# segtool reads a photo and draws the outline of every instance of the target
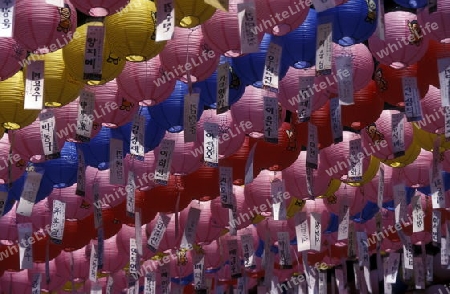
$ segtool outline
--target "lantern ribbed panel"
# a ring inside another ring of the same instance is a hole
[[[75,184],[69,187],[60,189],[55,188],[52,192],[48,197],[50,212],[53,208],[53,201],[58,200],[66,203],[66,215],[65,215],[67,219],[83,219],[91,215],[94,211],[94,206],[91,202],[86,200],[82,197],[75,197],[77,188]]]
[[[18,41],[12,38],[0,38],[0,81],[5,80],[11,77],[18,72],[21,68],[21,63],[26,59],[27,55],[26,51],[18,42]]]
[[[80,11],[84,14],[96,17],[100,17],[117,13],[124,9],[129,2],[129,0],[71,0],[72,4]]]
[[[430,86],[428,91],[424,98],[421,100],[422,112],[422,120],[415,123],[425,131],[432,133],[436,133],[443,134],[445,131],[445,109],[441,103],[441,93],[440,89]]]
[[[112,80],[120,74],[125,65],[125,60],[119,54],[112,50],[111,43],[106,33],[108,31],[105,26],[105,34],[102,59],[102,74],[101,81],[84,80],[85,53],[86,39],[88,26],[102,26],[103,24],[99,22],[90,22],[77,28],[77,38],[74,38],[68,45],[63,48],[63,57],[67,67],[66,67],[70,75],[76,80],[91,85],[100,85]]]
[[[152,106],[164,101],[164,100],[168,98],[174,89],[176,83],[176,79],[168,79],[164,74],[164,70],[161,64],[160,57],[158,56],[144,62],[127,62],[122,72],[116,79],[120,90],[124,97],[129,100],[135,102],[140,102],[147,106]],[[158,81],[162,81],[159,84]]]
[[[130,253],[130,238],[136,238],[136,231],[140,231],[141,235],[142,244],[143,248],[146,248],[147,240],[145,230],[145,226],[143,226],[139,229],[140,228],[136,229],[135,227],[131,227],[124,225],[123,224],[121,230],[117,233],[116,238],[116,252],[120,255],[126,256],[129,261]]]
[[[55,262],[58,272],[62,275],[69,279],[73,275],[74,279],[88,280],[89,274],[90,255],[86,255],[86,250],[84,246],[79,249],[75,251],[71,252],[62,252],[56,259],[55,257]],[[71,261],[72,257],[73,255],[73,272],[71,269]],[[89,243],[87,246],[91,246]]]
[[[361,195],[356,195],[358,189],[359,191],[361,187],[353,187],[342,183],[339,189],[331,196],[324,198],[324,204],[330,212],[339,215],[342,203],[346,203],[349,207],[350,216],[360,213],[363,209],[368,200],[367,196]]]
[[[427,50],[428,46],[429,35],[425,35],[422,40],[418,45],[412,44],[406,44],[411,33],[408,27],[408,21],[411,22],[417,21],[416,15],[412,13],[403,11],[396,11],[394,12],[389,12],[385,14],[385,40],[382,40],[374,34],[369,39],[369,47],[376,60],[383,64],[391,66],[395,68],[402,68],[414,64],[422,58]],[[401,40],[406,40],[405,42]]]
[[[208,201],[216,198],[220,195],[219,188],[219,169],[213,167],[203,166],[191,174],[185,176],[186,185],[185,186],[185,191],[192,199],[196,199],[202,201]]]
[[[436,23],[438,29],[435,30],[431,29],[429,34],[431,38],[437,41],[441,42],[450,43],[450,3],[447,1],[437,1],[437,8],[436,12],[430,13],[428,7],[424,7],[423,9],[419,10],[417,15],[419,23],[424,27],[426,27],[428,22],[431,24]]]
[[[118,89],[116,78],[104,84],[96,86],[85,86],[84,90],[91,93],[95,94],[95,101],[94,116],[96,120],[101,123],[108,123],[108,116],[112,118],[112,113],[120,111],[119,107],[120,105],[116,100],[116,96]],[[114,107],[113,103],[116,103],[117,108]]]
[[[450,43],[440,43],[432,39],[430,39],[428,48],[426,54],[418,61],[417,66],[418,66],[417,75],[420,83],[430,84],[440,89],[439,73],[438,66],[438,59],[450,57]]]
[[[249,136],[246,136],[244,141],[241,147],[234,154],[229,157],[225,158],[219,160],[219,166],[233,167],[233,181],[235,185],[243,185],[245,177],[245,168],[246,164],[251,148]],[[253,169],[253,175],[255,178],[259,171]]]
[[[52,216],[52,210],[50,207],[50,202],[48,197],[37,203],[33,206],[33,211],[29,217],[18,214],[16,214],[17,223],[32,223],[33,227],[33,231],[38,231],[45,228],[47,225],[51,224]]]
[[[406,186],[416,188],[430,186],[430,169],[433,164],[433,156],[432,152],[421,149],[420,153],[414,161],[404,167],[394,169],[392,177],[394,181],[399,182],[404,182]]]
[[[222,256],[216,252],[219,252],[219,244],[217,239],[209,244],[206,244],[202,245],[202,250],[204,251],[205,255],[205,259],[204,264],[206,269],[212,269],[219,268],[222,264]]]
[[[256,178],[250,183],[246,185],[244,190],[245,200],[249,208],[252,210],[256,207],[259,212],[263,212],[267,214],[272,214],[272,210],[269,205],[269,203],[272,204],[271,182],[277,181],[281,181],[282,174],[278,172],[275,172],[267,170],[262,170]],[[266,210],[260,209],[264,205],[266,206]],[[285,201],[288,203],[288,200]]]
[[[12,182],[16,180],[22,176],[25,171],[26,165],[28,158],[23,159],[20,155],[13,150],[12,157],[12,163],[8,160],[11,143],[10,138],[7,134],[2,134],[2,138],[0,140],[0,166],[2,167],[0,170],[0,179],[7,183]],[[16,143],[12,146],[21,146],[23,143],[19,141],[19,144]],[[9,174],[8,165],[11,165],[11,174]]]
[[[162,252],[169,249],[179,246],[179,242],[181,241],[182,233],[177,236],[175,234],[176,229],[175,228],[175,214],[169,214],[167,215],[170,219],[170,220],[167,226],[166,231],[162,238],[158,248],[156,248],[158,252]],[[158,214],[156,218],[146,225],[146,232],[148,237],[150,237],[157,223],[157,221],[159,216]]]
[[[306,200],[305,203],[304,208],[301,210],[306,213],[309,220],[311,213],[317,213],[321,215],[321,224],[322,232],[325,232],[328,226],[330,221],[331,215],[328,210],[328,209],[325,205],[325,199],[318,198],[314,200]]]
[[[210,18],[216,12],[216,8],[208,4],[203,1],[191,0],[174,0],[175,20],[175,25],[184,28],[192,28],[202,24]]]
[[[31,284],[29,280],[28,279],[28,273],[25,269],[21,271],[17,272],[8,272],[4,273],[2,277],[0,277],[0,286],[4,289],[9,289],[11,294],[28,293],[32,292]]]
[[[289,232],[289,240],[293,240],[296,236],[294,226],[290,226],[287,220],[275,220],[271,217],[269,217],[255,225],[256,227],[258,236],[261,240],[265,240],[267,232],[269,232],[271,239],[273,243],[277,244],[278,240],[278,232]]]
[[[116,128],[125,125],[130,122],[133,121],[134,115],[138,113],[139,109],[138,103],[127,100],[123,95],[123,93],[121,90],[117,90],[116,94],[113,100],[109,100],[105,101],[105,105],[102,107],[108,107],[105,112],[105,115],[102,115],[101,122],[102,120],[102,125],[111,128]]]
[[[3,128],[10,129],[17,129],[22,128],[34,122],[38,116],[40,112],[39,110],[24,110],[24,100],[25,84],[22,71],[18,71],[15,75],[8,79],[0,82],[0,100],[3,104],[0,108],[0,124]]]
[[[250,213],[251,207],[248,206],[245,200],[244,190],[244,186],[233,185],[233,191],[235,199],[236,199],[237,215],[242,222],[240,224],[236,224],[236,229],[241,229],[251,225],[252,221],[251,215]],[[218,226],[222,226],[226,227],[230,226],[230,221],[229,208],[222,207],[221,199],[219,197],[211,201],[212,223]]]
[[[136,61],[138,62],[148,60],[159,54],[167,42],[155,42],[156,34],[156,4],[154,1],[142,0],[131,0],[127,6],[123,9],[121,13],[117,13],[106,17],[104,22],[105,24],[105,34],[110,43],[112,51],[120,56],[124,56],[129,61]]]
[[[102,207],[108,206],[113,207],[118,205],[123,202],[126,197],[126,191],[124,187],[116,185],[110,184],[110,170],[99,170],[96,168],[87,165],[85,173],[86,175],[86,195],[85,197],[88,202],[94,203],[94,194],[93,187],[95,182],[98,182],[99,201]]]
[[[200,214],[199,221],[197,224],[195,236],[195,243],[209,243],[215,240],[220,237],[221,233],[223,232],[224,226],[217,226],[212,223],[212,219],[211,201],[203,201],[193,200],[190,205],[180,212],[180,228],[185,228],[188,223],[188,219],[189,209],[192,207],[200,209]]]
[[[68,104],[77,98],[81,89],[83,88],[83,84],[73,79],[69,74],[66,68],[68,66],[64,62],[62,50],[57,50],[57,51],[41,55],[37,55],[33,54],[28,57],[28,61],[43,60],[45,68],[44,73],[44,102],[46,107],[59,107]],[[27,74],[27,66],[25,66],[23,71],[25,80]]]
[[[77,13],[73,5],[68,0],[64,1],[66,7],[60,8],[52,4],[47,4],[45,0],[23,0],[16,3],[14,10],[15,15],[14,22],[14,36],[28,51],[43,50],[43,52],[54,51],[67,45],[71,40],[75,39],[74,34],[77,29]]]
[[[55,260],[52,257],[49,262],[49,273],[52,278],[50,279],[50,283],[46,284],[42,287],[49,291],[57,291],[66,282],[65,278],[68,278],[60,274],[57,269]],[[45,273],[45,268],[46,266],[45,261],[38,263],[35,262],[33,268],[28,270],[29,280],[31,281],[33,280],[33,276],[36,272],[40,274]],[[54,245],[50,244],[51,251],[52,251],[56,250],[52,246],[57,247]],[[33,245],[33,250],[34,248],[34,243]],[[58,251],[58,255],[59,253],[61,251]],[[33,258],[35,257],[34,255]]]
[[[11,210],[0,218],[0,236],[1,240],[11,240],[13,241],[18,240],[17,218],[16,209],[11,209]]]

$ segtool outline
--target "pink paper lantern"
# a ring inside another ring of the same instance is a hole
[[[240,31],[238,20],[238,10],[237,5],[242,2],[238,0],[230,0],[229,3],[228,12],[217,10],[213,16],[203,24],[201,26],[206,43],[214,50],[220,54],[223,54],[228,57],[237,57],[241,56]],[[255,36],[259,44],[263,38],[264,32],[259,30]],[[256,16],[258,19],[258,14]]]
[[[94,190],[93,188],[96,183],[98,184],[99,203],[101,207],[113,207],[117,206],[123,202],[126,198],[127,193],[124,186],[119,186],[110,184],[110,170],[99,170],[93,167],[87,166],[85,171],[86,185],[85,198],[87,201],[96,205],[94,202]]]
[[[440,89],[430,85],[427,93],[424,98],[420,100],[422,108],[422,120],[415,123],[420,127],[420,128],[428,132],[433,133],[443,134],[445,131],[445,109],[441,103],[441,96]]]
[[[290,224],[288,220],[275,220],[271,217],[269,217],[264,220],[256,224],[257,233],[259,238],[262,240],[266,240],[268,233],[272,244],[278,244],[278,232],[289,232],[289,240],[293,240],[296,236],[295,229],[295,225]]]
[[[204,264],[206,269],[216,269],[220,267],[224,262],[223,257],[219,254],[216,252],[220,252],[219,243],[216,239],[210,243],[201,245],[201,247],[205,255],[205,262]]]
[[[110,238],[105,240],[104,239],[103,262],[103,266],[100,272],[104,274],[110,274],[118,271],[124,268],[129,261],[129,260],[125,254],[118,254],[117,241],[117,235]],[[87,256],[90,256],[91,249],[90,245],[85,247]]]
[[[113,0],[115,1],[107,0],[71,0],[76,9],[87,15],[98,17],[102,17],[116,13],[120,12],[129,2],[129,0]]]
[[[14,38],[27,50],[32,52],[36,51],[40,53],[45,53],[55,51],[65,46],[74,38],[76,38],[75,32],[77,27],[77,12],[69,0],[64,0],[64,9],[48,3],[44,0],[25,0],[16,2],[14,10],[15,14],[14,22]]]
[[[223,247],[223,260],[224,262],[229,261],[229,251],[228,244],[227,240],[234,239],[236,239],[238,244],[238,256],[242,256],[242,244],[241,237],[244,235],[248,235],[252,236],[253,242],[253,247],[255,250],[258,248],[259,242],[260,241],[256,227],[253,225],[248,226],[248,227],[238,230],[236,236],[232,236],[229,234],[224,235],[220,239],[220,243]]]
[[[184,143],[184,131],[177,133],[173,133],[167,132],[163,139],[171,140],[175,140],[175,145],[174,149],[172,153],[172,159],[170,171],[172,174],[179,175],[186,175],[192,173],[198,169],[199,169],[202,164],[203,158],[203,152],[197,153],[196,150],[203,150],[202,145],[197,142],[192,142]],[[153,150],[156,159],[158,159],[158,155],[160,150],[160,145]]]
[[[417,16],[411,12],[401,11],[387,12],[384,17],[385,21],[385,37],[383,41],[375,34],[368,39],[369,46],[373,56],[382,64],[389,65],[394,68],[399,69],[412,65],[419,61],[426,53],[428,46],[428,41],[429,35],[422,27],[422,30],[417,22]]]
[[[343,183],[339,189],[331,196],[324,198],[324,203],[328,210],[334,214],[339,215],[342,204],[346,204],[349,206],[349,210],[350,216],[354,215],[361,212],[368,201],[367,196],[358,194],[357,191],[361,189],[360,187],[354,187]]]
[[[94,206],[92,202],[82,197],[76,195],[76,184],[69,187],[61,189],[54,189],[48,197],[50,211],[54,210],[53,209],[53,201],[58,200],[66,203],[66,211],[65,213],[66,219],[75,219],[80,220],[85,218],[91,215],[94,211]]]
[[[395,172],[395,168],[385,165],[381,163],[379,167],[384,169],[384,181],[383,198],[383,202],[388,202],[393,200],[393,186],[399,183],[394,181],[393,175]],[[365,184],[359,189],[356,191],[357,197],[363,197],[372,202],[377,203],[379,179],[379,173],[377,173],[373,179],[369,182]]]
[[[308,14],[310,7],[303,2],[298,2],[291,0],[267,0],[263,1],[255,1],[256,7],[257,17],[260,21],[256,24],[266,33],[281,36],[286,34],[294,30],[304,22]]]
[[[156,163],[155,156],[153,152],[147,152],[144,157],[144,161],[138,160],[129,154],[126,155],[124,159],[124,168],[126,176],[130,171],[134,171],[135,179],[139,179],[136,183],[138,189],[144,191],[149,190],[157,185],[154,181],[154,176],[156,168]]]
[[[315,66],[305,69],[297,69],[290,67],[285,77],[280,81],[278,98],[281,105],[288,110],[295,113],[299,113],[298,112],[299,105],[303,98],[299,93],[300,88],[299,79],[301,77],[307,77],[311,76],[314,77],[314,84],[320,84],[320,79],[315,76]],[[311,100],[311,113],[323,106],[328,100],[330,96],[329,92],[325,89],[318,88],[319,91],[314,91],[312,96],[310,96]]]
[[[173,249],[168,251],[171,257],[171,260],[169,264],[170,268],[170,274],[172,278],[183,278],[188,276],[192,274],[193,273],[194,265],[193,263],[194,259],[194,251],[192,250],[188,250],[183,257],[183,258],[182,262],[179,262],[176,249]]]
[[[170,219],[170,220],[167,226],[165,233],[162,238],[158,248],[156,248],[158,252],[162,252],[174,248],[178,247],[180,243],[182,235],[180,228],[177,236],[176,233],[176,229],[175,214],[169,214],[167,215]],[[157,224],[158,216],[156,218],[146,225],[146,232],[148,237],[150,237],[154,228]]]
[[[121,230],[117,233],[116,238],[116,246],[115,251],[120,255],[124,255],[129,263],[130,253],[130,239],[132,238],[136,239],[136,231],[135,227],[131,227],[123,224]],[[147,247],[147,240],[145,230],[145,226],[142,226],[140,231],[141,235],[142,245],[144,255],[142,259],[146,259],[145,256],[149,253]]]
[[[19,215],[21,214],[16,214],[16,218],[18,223],[33,223],[33,231],[38,231],[44,229],[51,224],[52,216],[52,207],[50,207],[49,198],[45,198],[34,205],[31,215],[30,217]]]
[[[142,105],[147,106],[153,106],[162,102],[168,98],[174,90],[176,82],[176,78],[172,78],[164,69],[161,63],[160,57],[159,55],[149,60],[142,62],[127,62],[121,74],[116,78],[120,91],[127,100],[134,102],[141,102]]]
[[[2,60],[2,63],[0,67],[0,81],[5,80],[15,75],[22,67],[20,62],[24,62],[26,60],[27,54],[26,50],[18,43],[16,39],[12,38],[0,38],[0,60]]]
[[[329,224],[330,218],[330,214],[326,205],[325,204],[325,200],[320,198],[316,198],[315,200],[306,200],[305,205],[302,211],[306,212],[307,218],[309,219],[311,215],[311,213],[317,213],[321,215],[321,224],[322,232],[325,232]]]
[[[392,176],[394,181],[400,182],[403,181],[406,186],[416,188],[425,187],[430,185],[430,169],[432,165],[433,160],[433,156],[432,152],[422,149],[416,160],[402,168],[394,168]]]
[[[18,231],[17,227],[16,210],[16,204],[11,210],[0,218],[0,240],[18,240]]]
[[[424,27],[429,34],[431,38],[439,42],[446,43],[450,43],[450,3],[444,1],[436,3],[437,7],[436,11],[430,13],[428,6],[418,10],[418,16],[417,14],[418,21],[422,27]],[[429,31],[428,28],[432,28]]]
[[[207,44],[204,38],[200,27],[196,27],[192,29],[188,29],[176,27],[175,30],[173,39],[168,41],[162,52],[159,55],[163,66],[166,71],[163,75],[174,77],[184,82],[188,81],[187,73],[189,72],[190,76],[192,82],[198,82],[207,79],[217,68],[220,58],[220,54],[211,49]]]
[[[126,99],[123,95],[122,91],[118,90],[114,98],[111,102],[116,104],[112,104],[111,109],[113,110],[107,111],[105,115],[102,115],[101,122],[102,120],[102,125],[111,128],[116,128],[124,125],[132,121],[135,115],[138,113],[139,107],[138,103],[132,102]],[[105,105],[109,105],[107,101]]]
[[[63,276],[61,272],[59,272],[56,263],[55,259],[49,261],[49,273],[51,278],[50,283],[46,284],[45,273],[46,269],[45,268],[45,263],[34,263],[33,269],[28,269],[29,281],[32,281],[34,274],[38,273],[42,274],[41,286],[41,290],[55,291],[62,287],[67,280],[67,276]]]
[[[8,289],[8,291],[12,294],[27,293],[31,293],[32,290],[30,281],[28,279],[28,274],[27,270],[21,270],[23,271],[15,272],[5,272],[1,278],[0,276],[0,285],[2,289]]]
[[[298,159],[289,167],[282,171],[282,176],[285,182],[286,190],[288,192],[293,196],[300,199],[309,199],[310,197],[307,186],[306,158],[307,154],[306,152],[300,152]],[[318,170],[312,169],[313,175],[312,174],[313,185],[313,196],[316,197],[323,195],[327,190],[329,186],[332,179],[331,176],[326,173],[322,163],[323,159],[322,152],[319,152]]]
[[[236,122],[233,117],[231,111],[226,112],[221,114],[216,114],[216,110],[210,109],[212,110],[205,110],[199,120],[197,124],[197,143],[204,145],[204,122],[219,124],[219,157],[220,159],[228,157],[232,155],[237,152],[244,142],[245,138],[245,133],[242,132],[240,128],[239,122]]]
[[[86,254],[86,250],[84,246],[83,248],[70,252],[62,251],[60,255],[54,259],[55,263],[58,273],[62,276],[67,280],[71,280],[72,276],[76,282],[83,282],[87,280],[89,276],[90,256]],[[73,261],[73,271],[71,265],[71,261]],[[85,246],[91,246],[90,244]]]
[[[26,169],[27,159],[23,159],[21,155],[13,150],[11,157],[9,155],[11,143],[10,139],[10,135],[4,133],[0,141],[0,181],[4,183],[9,183],[13,182],[22,176]],[[11,166],[11,173],[9,175],[8,166]],[[17,144],[13,144],[13,147],[16,146]],[[20,146],[23,143],[19,143]]]

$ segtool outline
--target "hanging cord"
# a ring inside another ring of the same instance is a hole
[[[187,64],[189,59],[189,53],[190,43],[191,37],[194,32],[194,31],[198,29],[197,27],[190,29],[190,32],[187,39],[186,54],[186,60],[185,64]],[[190,96],[193,93],[191,76],[190,71],[191,70],[187,70],[186,72],[188,87]]]

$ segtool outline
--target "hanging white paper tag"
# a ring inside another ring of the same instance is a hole
[[[161,267],[160,268],[160,272],[161,278],[160,282],[161,286],[161,290],[162,294],[170,294],[171,292],[171,284],[170,269],[168,264],[166,264]]]
[[[325,271],[320,271],[319,274],[319,289],[318,293],[320,294],[324,294],[328,293],[327,290],[327,272]]]
[[[246,277],[244,274],[242,277],[237,279],[237,288],[234,293],[237,294],[246,294],[248,293],[246,287]]]
[[[345,293],[346,291],[346,282],[344,279],[344,273],[342,268],[338,267],[336,268],[335,269],[335,274],[336,282],[338,289],[339,293]]]
[[[257,22],[256,8],[253,1],[247,1],[244,3],[237,3],[238,15],[238,21],[240,36],[241,54],[245,54],[257,52],[259,51],[259,48]]]
[[[349,156],[351,164],[350,168],[348,172],[348,177],[349,181],[354,182],[360,182],[362,181],[363,173],[363,157],[360,155],[363,154],[362,150],[361,139],[354,139],[349,142]]]
[[[357,236],[358,248],[359,266],[362,267],[366,267],[370,266],[369,255],[367,239],[367,234],[364,232],[357,232],[356,235]]]
[[[450,141],[450,106],[445,106],[447,107],[444,107],[445,116],[444,129],[444,135],[447,143],[448,142]]]
[[[195,252],[194,257],[194,289],[198,291],[199,290],[205,290],[205,268],[204,264],[205,258],[204,254],[200,252]]]
[[[79,146],[77,146],[77,156],[78,160],[77,171],[77,180],[76,191],[76,195],[85,197],[85,189],[86,183],[85,172],[86,166],[83,152]]]
[[[385,282],[391,284],[395,284],[396,282],[399,267],[400,263],[400,253],[393,252],[392,251],[387,259],[387,263],[386,267],[387,275],[385,275]]]
[[[331,98],[330,101],[330,108],[331,128],[335,145],[336,144],[343,141],[343,129],[341,117],[341,106],[339,102],[339,98]]]
[[[136,239],[135,238],[131,238],[129,239],[130,249],[129,269],[129,271],[130,275],[134,275],[134,277],[136,277],[138,272],[138,256]]]
[[[443,180],[441,171],[439,168],[436,174],[432,167],[429,172],[430,176],[430,185],[431,191],[432,205],[433,209],[438,208],[445,208],[445,206],[446,208],[444,192],[445,193]]]
[[[143,161],[145,154],[145,137],[146,119],[144,115],[135,114],[132,125],[130,141],[130,152],[137,160]]]
[[[348,55],[341,55],[336,57],[335,63],[336,65],[336,69],[338,73],[338,91],[339,101],[341,105],[354,105],[354,97],[353,74],[353,65],[352,56]]]
[[[385,15],[384,8],[384,1],[380,0],[377,0],[378,13],[377,24],[376,34],[379,39],[384,41],[385,39],[385,22],[384,13]]]
[[[277,221],[280,220],[285,220],[287,219],[287,215],[286,204],[284,199],[285,193],[285,185],[283,181],[278,179],[276,179],[271,182],[271,189],[272,207],[273,219]]]
[[[159,0],[156,2],[157,6],[157,18],[156,37],[155,41],[158,42],[171,40],[173,37],[175,26],[175,11],[173,3],[173,0]]]
[[[143,256],[142,239],[142,234],[141,229],[142,225],[142,221],[141,217],[142,213],[140,208],[137,208],[135,211],[135,236],[137,247],[137,252],[139,256]]]
[[[314,76],[300,76],[299,79],[299,92],[298,97],[299,95],[298,112],[298,123],[304,122],[308,122],[310,119],[312,110],[311,109],[311,104],[312,96],[314,96],[314,92],[313,88],[314,84]]]
[[[425,276],[425,266],[423,262],[423,260],[421,256],[417,257],[414,257],[414,269],[415,285],[415,289],[421,290],[419,289],[425,289],[425,283],[426,285]]]
[[[332,8],[336,6],[335,0],[312,0],[312,4],[313,4],[316,11],[318,12],[322,12],[328,9]]]
[[[339,202],[340,207],[339,214],[338,238],[338,241],[345,240],[349,239],[348,238],[349,232],[348,227],[349,229],[350,212],[349,208],[348,201],[347,199],[343,199],[343,201]]]
[[[307,153],[306,166],[311,168],[313,169],[317,169],[318,167],[318,133],[317,126],[313,125],[312,123],[308,123],[308,140]]]
[[[55,199],[53,202],[52,220],[51,227],[51,232],[50,234],[52,242],[56,244],[60,244],[62,243],[64,231],[65,223],[66,203],[63,202]]]
[[[234,194],[231,195],[232,201],[232,208],[228,209],[229,215],[229,224],[230,222],[229,231],[229,235],[232,236],[237,236],[237,232],[238,228],[237,224],[238,220],[237,209],[237,205],[236,198]]]
[[[188,216],[185,227],[184,232],[181,243],[180,248],[190,249],[192,248],[195,241],[196,234],[196,230],[200,216],[201,210],[193,207],[190,207],[188,214]]]
[[[31,216],[32,210],[33,209],[37,194],[39,190],[43,174],[37,172],[31,171],[27,173],[25,182],[24,187],[21,194],[19,203],[16,210],[16,213],[25,216]]]
[[[404,113],[395,113],[393,114],[392,115],[392,121],[391,119],[392,127],[391,125],[392,131],[392,140],[394,157],[396,158],[404,155],[405,154],[405,150],[404,125],[405,124],[404,117]]]
[[[40,128],[40,132],[42,145],[44,152],[45,157],[47,160],[60,158],[60,149],[57,143],[55,130],[56,124],[54,113],[51,109],[46,109],[45,111],[41,111],[39,115]]]
[[[186,94],[184,97],[184,141],[185,143],[190,142],[196,142],[197,138],[197,128],[199,100],[199,93],[193,93],[191,94]]]
[[[445,237],[441,237],[440,256],[441,254],[441,266],[445,266],[449,265],[449,255],[448,248],[449,244],[447,242],[447,238]]]
[[[250,151],[248,158],[246,162],[245,169],[245,185],[249,184],[249,183],[253,182],[254,176],[253,168],[254,162],[255,151],[258,144],[258,142],[256,142]]]
[[[0,191],[0,215],[3,215],[4,211],[7,201],[8,196],[8,192]]]
[[[280,257],[279,264],[281,269],[292,269],[292,258],[290,250],[290,246],[289,233],[287,232],[279,232],[277,233],[278,239],[278,245]]]
[[[378,174],[379,178],[378,185],[378,189],[377,194],[378,192],[377,198],[377,202],[378,206],[381,210],[382,206],[384,197],[384,169],[382,165],[381,164],[379,170]]]
[[[101,81],[102,77],[104,39],[105,28],[102,26],[88,26],[87,29],[85,49],[84,58],[84,80]]]
[[[440,243],[441,239],[441,211],[436,209],[433,209],[432,212],[432,242],[436,243]]]
[[[124,185],[125,183],[123,157],[124,159],[123,141],[115,138],[110,138],[110,184],[115,185]]]
[[[145,277],[144,284],[144,294],[156,294],[156,276],[155,272],[147,272]]]
[[[35,60],[30,63],[27,67],[25,87],[24,109],[28,109],[39,110],[43,109],[44,101],[44,80],[45,64],[43,60]]]
[[[228,249],[231,274],[232,279],[236,279],[241,277],[242,275],[241,271],[240,270],[240,260],[238,256],[238,241],[235,239],[230,239],[228,240],[227,241],[227,245]]]
[[[175,141],[171,140],[163,139],[160,145],[160,149],[157,158],[157,165],[154,178],[156,183],[163,185],[167,185],[169,180],[172,157],[172,155],[175,145]]]
[[[94,120],[95,98],[95,94],[84,90],[82,90],[79,99],[78,114],[77,121],[76,140],[83,142],[89,142],[91,135],[93,127]]]
[[[406,117],[408,122],[418,121],[422,120],[422,108],[420,102],[420,96],[417,85],[417,77],[403,77],[402,79],[403,91],[405,107],[405,111]]]
[[[33,255],[32,244],[35,243],[29,240],[33,240],[32,233],[33,232],[32,223],[17,223],[18,235],[19,246],[20,260],[20,270],[27,269],[32,269],[34,265],[33,262]]]
[[[94,282],[96,283],[91,284],[91,287],[90,294],[100,294],[104,293],[102,291],[102,285],[98,282]]]
[[[96,283],[97,279],[98,262],[97,247],[96,245],[92,243],[91,246],[90,262],[89,273],[89,280]]]
[[[148,247],[151,251],[155,252],[159,249],[159,245],[166,231],[168,225],[170,221],[170,217],[163,213],[159,213],[155,226],[147,242]]]
[[[307,215],[306,212],[300,212],[296,214],[295,215],[295,228],[297,240],[297,251],[300,252],[307,251],[311,248],[310,245],[310,238],[309,234],[310,232],[307,219]]]
[[[98,268],[99,270],[103,269],[104,251],[104,233],[103,228],[99,228],[97,231],[97,241],[98,259]]]
[[[109,276],[107,280],[106,289],[106,294],[112,294],[113,292],[113,290],[114,280],[112,276]]]
[[[323,75],[330,75],[332,67],[332,22],[328,23],[317,25],[316,53],[316,65],[315,63],[316,71],[316,76]]]
[[[62,8],[64,7],[64,0],[46,0],[46,3],[52,5]]]
[[[270,97],[264,97],[264,137],[266,142],[277,144],[278,142],[278,123],[279,119],[278,114],[278,99]]]
[[[311,246],[311,250],[314,250],[320,252],[321,250],[321,238],[322,234],[321,215],[322,214],[313,212],[310,215],[310,230]]]
[[[41,289],[42,275],[41,273],[35,273],[34,275],[33,273],[32,285],[32,289],[31,294],[39,294],[41,293]]]
[[[420,195],[416,195],[411,199],[411,204],[413,208],[413,233],[419,232],[423,232],[425,230],[424,219],[424,213],[421,202],[420,197]]]
[[[348,255],[349,259],[353,259],[356,258],[357,254],[357,240],[355,228],[353,221],[349,225],[348,244],[348,248],[347,257]]]
[[[128,176],[126,190],[127,194],[126,199],[126,211],[128,216],[132,218],[135,217],[135,192],[136,188],[135,179],[135,175],[133,171],[128,171]]]
[[[102,210],[101,205],[94,205],[94,225],[96,229],[97,229],[103,226],[103,221]],[[93,187],[94,203],[101,203],[100,200],[99,188],[99,184],[96,180],[96,182],[94,182]]]
[[[224,113],[229,110],[229,89],[230,81],[229,83],[230,70],[230,66],[228,62],[224,62],[226,63],[219,64],[217,68],[217,88],[216,97],[217,95],[216,102],[216,114],[220,114]]]
[[[427,254],[425,258],[426,260],[426,282],[433,282],[434,268],[433,270],[434,263],[434,259],[433,255],[429,255]]]
[[[0,14],[0,38],[9,38],[13,37],[13,33],[15,9],[15,0],[4,0],[0,1],[0,9],[2,12],[2,14]]]
[[[279,81],[279,74],[281,58],[282,50],[282,46],[271,42],[267,51],[266,55],[264,71],[263,76],[263,87],[270,89],[274,89],[274,90],[278,91]]]
[[[232,178],[233,168],[231,167],[226,167],[220,166],[219,169],[219,181],[220,193],[221,203],[223,208],[232,208],[232,203],[233,185]]]
[[[252,269],[256,267],[255,255],[253,243],[253,236],[251,235],[242,235],[241,238],[242,251],[243,255],[244,263],[244,267],[248,269]]]
[[[406,193],[404,184],[398,184],[393,187],[394,196],[395,216],[395,223],[399,223],[403,220],[406,220],[406,215],[407,211],[406,210],[407,206],[406,197]]]
[[[412,244],[409,236],[406,236],[402,230],[400,230],[397,232],[403,244],[403,265],[405,270],[413,270],[413,246]]]
[[[309,167],[306,167],[306,185],[308,193],[311,199],[314,199],[314,184],[313,169]]]
[[[204,125],[204,159],[205,165],[212,167],[217,167],[219,160],[219,125],[216,123],[205,122]]]
[[[446,106],[450,106],[450,58],[448,57],[446,58],[437,59],[438,65],[439,78],[440,84],[441,102],[441,106],[445,107]]]
[[[390,274],[391,268],[389,268],[390,264],[389,259],[389,257],[385,257],[383,261],[384,267],[384,277],[383,281],[384,289],[384,293],[388,294],[392,294],[392,284],[387,282],[387,278]]]

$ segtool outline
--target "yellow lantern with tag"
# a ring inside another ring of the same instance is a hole
[[[161,42],[156,42],[156,28],[157,24],[156,13],[156,5],[154,1],[144,0],[131,0],[127,6],[120,12],[106,17],[104,22],[106,30],[106,37],[110,42],[112,50],[118,54],[125,57],[127,61],[140,62],[148,60],[159,54],[163,49],[166,43],[165,41]]]
[[[23,71],[25,78],[27,74],[28,62],[40,60],[44,61],[44,103],[45,107],[61,107],[71,102],[77,98],[81,89],[84,87],[84,84],[72,78],[69,74],[66,68],[63,57],[62,49],[46,54],[32,54],[28,56],[26,64]]]
[[[205,3],[205,1],[189,0],[174,0],[175,14],[175,25],[184,28],[192,28],[202,24],[212,17],[216,10],[216,8],[210,5]]]
[[[86,49],[86,45],[89,27],[105,27],[102,22],[89,22],[77,28],[77,30],[71,42],[62,49],[63,57],[67,71],[73,79],[88,85],[102,85],[116,78],[122,71],[125,65],[125,59],[113,51],[105,34],[102,41],[94,37],[89,36],[90,44],[91,48]],[[100,41],[103,43],[103,51],[99,53],[96,47]],[[97,72],[92,72],[94,67]],[[99,38],[103,37],[99,33]],[[97,31],[101,32],[101,28]]]
[[[23,72],[19,71],[13,76],[3,81],[0,81],[0,100],[3,104],[0,108],[0,127],[9,130],[14,130],[22,128],[30,124],[35,121],[41,110],[30,110],[24,109],[25,87]]]
[[[440,152],[442,152],[446,150],[450,150],[450,141],[446,141],[445,134],[430,133],[419,127],[420,126],[416,123],[411,124],[413,125],[414,139],[420,147],[428,151],[432,151],[434,146],[434,143],[439,136],[440,139]]]

